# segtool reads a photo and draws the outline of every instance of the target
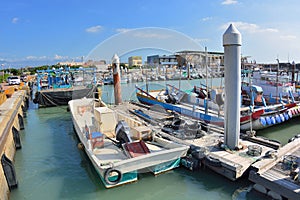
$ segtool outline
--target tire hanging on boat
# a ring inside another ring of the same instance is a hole
[[[123,176],[121,172],[121,171],[118,170],[113,168],[109,168],[105,171],[104,176],[104,178],[105,182],[111,185],[114,185],[118,183],[122,180]],[[109,178],[111,173],[115,173],[117,174],[117,178],[113,180],[110,180]]]

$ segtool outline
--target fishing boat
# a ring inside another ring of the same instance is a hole
[[[198,98],[196,94],[193,93],[189,94],[171,85],[167,85],[166,89],[159,90],[155,90],[148,92],[138,87],[136,92],[137,98],[140,102],[149,105],[153,105],[158,104],[167,109],[192,118],[198,120],[208,123],[224,127],[224,112],[220,109],[225,100],[222,92],[215,92],[214,102],[206,99]],[[278,104],[270,106],[253,108],[253,107],[241,107],[240,127],[241,131],[246,131],[250,129],[257,130],[263,129],[288,120],[299,115],[295,115],[291,110],[298,109],[298,105],[294,103],[289,104]]]
[[[111,85],[115,82],[113,82],[113,78],[110,76],[106,76],[108,77],[104,77],[103,81],[104,85]]]
[[[93,78],[91,78],[91,74],[86,74],[85,69],[77,70],[49,69],[47,70],[38,70],[37,73],[37,82],[36,80],[37,89],[34,96],[33,102],[41,107],[47,107],[64,105],[68,105],[68,102],[73,99],[78,99],[84,97],[93,97],[94,93],[97,92],[97,84],[92,84]],[[91,80],[89,82],[85,80]]]
[[[296,90],[296,86],[295,84],[287,73],[283,71],[274,72],[266,71],[254,70],[252,73],[252,78],[251,80],[253,85],[255,85],[260,86],[263,90],[265,95],[276,97],[278,97],[281,95],[286,97],[295,98],[299,98],[299,94]]]
[[[104,102],[90,98],[81,98],[83,99],[72,100],[68,103],[71,113],[74,126],[78,137],[86,153],[94,167],[98,173],[102,182],[106,188],[110,188],[138,180],[138,173],[151,172],[154,174],[159,174],[179,166],[181,158],[185,156],[189,147],[185,145],[176,143],[162,138],[153,133],[149,127],[129,116],[107,107]]]

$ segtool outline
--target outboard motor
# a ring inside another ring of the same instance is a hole
[[[116,138],[119,142],[120,148],[123,143],[132,142],[131,138],[130,137],[130,129],[127,123],[123,120],[122,120],[120,121],[119,121],[115,128]]]

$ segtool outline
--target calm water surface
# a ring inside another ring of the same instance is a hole
[[[230,181],[206,168],[201,169],[195,172],[189,171],[183,168],[179,168],[155,177],[151,174],[141,174],[138,181],[134,183],[111,189],[105,189],[101,181],[84,152],[77,148],[78,140],[73,129],[71,117],[65,106],[49,108],[38,109],[35,104],[30,103],[30,107],[25,120],[25,130],[21,131],[22,149],[17,151],[15,159],[15,166],[19,183],[19,187],[11,192],[10,199],[15,200],[26,199],[30,200],[77,199],[83,199],[87,200],[94,199],[154,200],[161,199],[167,200],[198,199],[212,199],[216,200],[233,199],[242,199],[253,200],[266,199],[266,197],[250,189],[252,185],[246,177],[234,182]],[[282,125],[259,132],[257,134],[279,140],[285,144],[290,137],[296,134],[300,127],[297,119]],[[134,84],[122,85],[123,99],[135,99],[134,90]],[[112,86],[105,86],[103,89],[103,99],[109,102],[113,102]],[[198,79],[190,82],[185,81],[180,84],[183,89],[187,89],[200,82]],[[151,85],[152,89],[158,89],[162,83],[156,83]],[[178,82],[168,82],[175,84],[178,86]]]

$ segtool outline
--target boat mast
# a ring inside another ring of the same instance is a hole
[[[208,112],[208,107],[207,103],[208,99],[208,92],[209,94],[208,87],[208,72],[207,57],[207,47],[205,47],[205,61],[206,75],[206,90],[207,94],[205,98],[206,99],[205,108],[205,114],[209,113]]]
[[[278,58],[276,59],[278,64],[277,63],[277,68],[276,83],[276,103],[278,103],[278,95],[279,97],[278,90],[278,83],[279,79],[278,81],[279,71],[279,59]]]
[[[251,100],[250,111],[250,131],[251,135],[253,131],[252,128],[253,130],[252,125],[252,114],[254,110],[254,97],[252,85],[252,80],[250,79],[250,75],[249,77],[250,91],[251,97],[250,102]]]

